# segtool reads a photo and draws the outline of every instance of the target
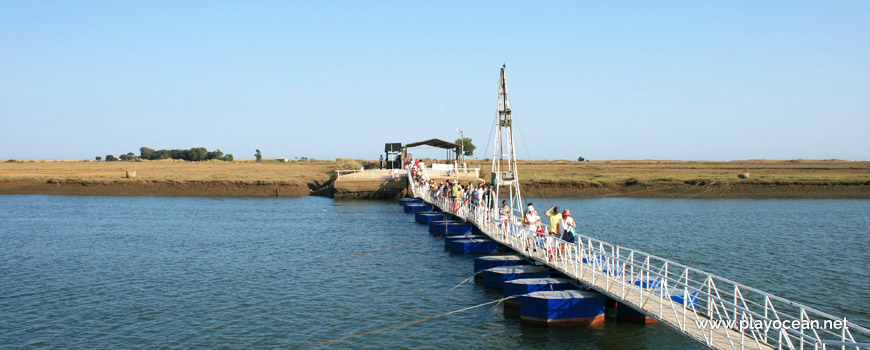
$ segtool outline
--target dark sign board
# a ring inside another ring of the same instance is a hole
[[[401,152],[402,148],[402,144],[400,143],[386,143],[385,146],[385,152]]]

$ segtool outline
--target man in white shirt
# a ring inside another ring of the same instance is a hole
[[[541,223],[541,219],[534,208],[532,203],[528,203],[527,209],[524,213],[523,220],[523,224],[526,230],[527,238],[527,251],[531,246],[533,250],[534,248],[537,235],[537,226]]]

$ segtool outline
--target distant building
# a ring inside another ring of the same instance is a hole
[[[282,162],[286,162],[284,163],[291,161],[287,158],[276,158],[277,161]]]

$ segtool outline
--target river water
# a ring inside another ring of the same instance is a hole
[[[443,241],[429,237],[427,226],[419,225],[393,201],[336,201],[321,197],[269,198],[76,197],[72,196],[1,195],[0,206],[0,348],[294,348],[399,324],[498,299],[502,294],[473,283],[450,289],[471,275],[473,257],[451,255],[443,249]],[[865,326],[870,325],[870,258],[870,200],[531,199],[542,213],[552,203],[572,210],[582,233],[614,243],[662,256],[817,308]],[[331,343],[323,348],[463,348],[702,349],[699,345],[661,325],[637,325],[607,320],[603,326],[581,329],[551,329],[521,324],[516,314],[486,307]],[[407,243],[413,244],[365,254],[349,255]]]

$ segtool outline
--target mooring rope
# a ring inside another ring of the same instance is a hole
[[[465,283],[473,279],[478,273],[475,273],[470,277],[462,281],[462,282],[455,286],[450,289],[449,291],[452,291]]]
[[[496,304],[490,308],[489,309],[490,311],[495,309],[496,308],[505,300],[521,296],[519,295],[516,295],[504,298],[497,300]]]
[[[394,246],[369,250],[351,254],[333,257],[315,260],[311,261],[312,263],[326,261],[353,256],[381,251],[406,246],[430,241],[433,239],[429,238],[424,240],[406,243]]]
[[[312,344],[294,348],[296,349],[300,349],[312,347],[357,337],[399,327],[413,324],[458,313],[495,303],[499,303],[508,299],[514,298],[515,296],[508,297],[480,304],[452,311],[438,315],[423,318],[408,322],[361,333]]]

